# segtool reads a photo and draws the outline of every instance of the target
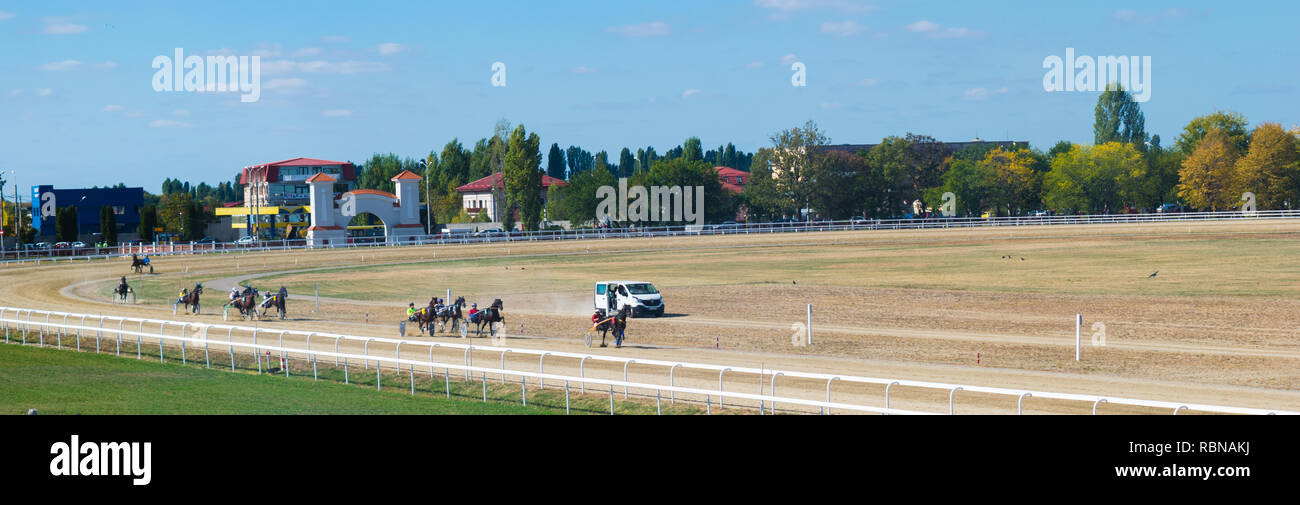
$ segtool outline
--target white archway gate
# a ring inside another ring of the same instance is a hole
[[[419,184],[424,178],[405,170],[391,179],[395,184],[396,193],[368,189],[354,190],[335,197],[333,191],[334,178],[326,174],[317,174],[306,181],[310,188],[311,212],[311,225],[307,231],[307,242],[314,247],[326,247],[347,244],[347,224],[357,215],[367,213],[375,215],[383,223],[387,243],[397,243],[414,240],[424,232],[419,216]]]

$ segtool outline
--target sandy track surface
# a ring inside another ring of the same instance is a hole
[[[573,319],[584,315],[552,308],[554,293],[506,295],[510,347],[612,354],[637,359],[656,359],[1113,396],[1194,403],[1300,410],[1300,393],[1296,389],[1300,349],[1296,345],[1295,305],[1285,301],[1269,308],[1277,317],[1225,316],[1209,321],[1176,316],[1189,310],[1186,300],[1174,300],[1141,314],[1104,314],[1112,337],[1104,349],[1085,349],[1085,362],[1073,363],[1073,325],[1061,317],[1071,300],[1043,310],[1013,310],[1016,294],[974,293],[968,304],[922,302],[938,295],[919,289],[844,288],[828,295],[810,286],[794,296],[824,307],[819,297],[857,296],[865,300],[854,307],[883,305],[911,307],[866,321],[859,314],[819,311],[813,348],[790,348],[790,321],[802,321],[802,306],[774,307],[737,313],[712,311],[653,320],[634,319],[630,346],[620,349],[585,349]],[[447,248],[434,247],[158,258],[159,283],[180,272],[210,272],[204,316],[172,316],[169,306],[122,306],[103,300],[102,289],[128,270],[123,262],[0,268],[0,293],[6,305],[77,312],[216,322],[221,316],[211,314],[224,299],[225,283],[273,273],[362,262],[398,264],[435,258],[475,258],[501,255],[501,246]],[[660,239],[558,244],[511,244],[511,254],[587,254],[588,249],[750,247],[790,247],[815,243],[864,241],[875,244],[928,238],[933,231],[888,233],[856,232],[755,237]],[[290,320],[257,322],[263,328],[292,328],[394,338],[398,308],[391,302],[322,298],[316,315],[309,299],[291,295]],[[1018,241],[1079,234],[1136,233],[1147,235],[1226,232],[1222,223],[1141,226],[957,231],[951,233],[970,240]],[[676,289],[673,300],[683,307],[703,306],[731,290],[743,290],[762,300],[793,288],[713,285]],[[892,389],[891,407],[947,413],[947,391]],[[958,413],[1015,413],[1015,398],[958,393]],[[835,383],[834,400],[883,406],[883,387]],[[779,394],[824,399],[825,383],[782,378],[776,382]],[[1091,404],[1026,400],[1026,413],[1089,413]],[[716,389],[717,375],[679,371],[677,385]],[[759,392],[759,377],[736,374],[726,377],[727,391]],[[662,383],[667,370],[632,365],[628,379]],[[622,379],[622,368],[587,362],[586,375]],[[548,359],[546,372],[578,375],[577,360]],[[1147,409],[1103,405],[1101,413],[1158,413]],[[510,366],[536,370],[535,359],[507,356]],[[1286,222],[1257,224],[1260,233],[1285,231]],[[499,363],[497,355],[475,352],[475,363]],[[463,342],[459,339],[422,337],[412,342]],[[458,363],[460,358],[443,352],[436,357]],[[562,294],[582,302],[583,293]],[[525,322],[520,333],[515,321]]]

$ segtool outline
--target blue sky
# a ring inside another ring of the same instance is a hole
[[[1095,92],[1045,93],[1043,59],[1074,47],[1079,55],[1152,57],[1152,95],[1143,107],[1148,129],[1169,146],[1188,119],[1219,109],[1237,110],[1253,122],[1300,123],[1300,42],[1294,25],[1300,6],[1290,2],[963,2],[863,0],[734,0],[716,1],[396,2],[0,2],[0,170],[16,170],[18,184],[75,187],[123,182],[157,193],[164,177],[213,183],[228,179],[245,165],[301,156],[361,162],[376,152],[420,157],[457,136],[467,145],[487,135],[500,117],[539,133],[544,144],[579,145],[591,151],[652,146],[662,152],[695,135],[709,148],[731,141],[748,152],[767,145],[772,133],[814,119],[835,143],[873,143],[885,136],[915,132],[953,141],[975,138],[1027,140],[1044,149],[1060,139],[1090,143]],[[154,92],[154,56],[171,56],[176,47],[189,54],[261,55],[261,100],[242,104],[237,93]],[[506,87],[492,87],[493,62],[506,64]],[[806,66],[806,87],[790,85],[795,60]]]

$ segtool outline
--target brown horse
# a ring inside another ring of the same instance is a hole
[[[434,322],[438,318],[431,307],[425,307],[418,310],[406,319],[408,321],[417,323],[422,336],[426,332],[426,327],[431,336],[435,331]]]
[[[184,304],[187,312],[191,312],[196,315],[200,313],[200,308],[199,304],[201,295],[203,291],[201,284],[193,290],[188,292],[174,303],[174,307],[179,304]]]
[[[256,293],[252,290],[248,290],[229,305],[239,309],[241,319],[258,316],[257,310]]]

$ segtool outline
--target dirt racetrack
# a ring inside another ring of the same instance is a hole
[[[1300,221],[1250,221],[902,231],[871,231],[414,247],[155,257],[156,276],[128,276],[128,260],[0,267],[0,305],[48,310],[217,322],[228,286],[240,280],[268,290],[288,286],[290,320],[259,322],[259,326],[393,337],[408,301],[421,305],[447,289],[481,303],[504,299],[509,346],[670,360],[1245,407],[1300,411]],[[670,317],[632,320],[624,349],[587,349],[582,343],[591,309],[590,288],[594,280],[650,280],[663,292]],[[947,391],[893,389],[892,407],[947,413]],[[957,413],[1015,413],[1016,397],[958,393]],[[199,281],[207,286],[203,316],[171,315],[170,297]],[[834,400],[883,406],[883,387],[836,383]],[[779,378],[780,394],[824,400],[825,382]],[[1092,404],[1027,399],[1025,413],[1090,413]],[[113,304],[105,294],[125,274],[141,297],[137,305]],[[791,339],[804,319],[806,304],[813,304],[813,345],[794,346]],[[677,385],[717,389],[717,374],[678,372]],[[759,392],[758,376],[727,375],[727,391]],[[628,379],[662,382],[665,369],[631,366]],[[1074,362],[1074,316],[1084,313],[1083,361]],[[623,368],[586,363],[586,375],[622,379]],[[547,360],[546,372],[577,375],[577,361]],[[1103,405],[1099,413],[1170,413],[1143,408]],[[536,369],[536,358],[506,357],[514,367]],[[412,341],[462,341],[444,335]],[[321,293],[318,313],[311,292],[318,285]],[[495,353],[473,357],[495,363]],[[1091,345],[1104,333],[1105,346]]]

